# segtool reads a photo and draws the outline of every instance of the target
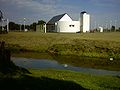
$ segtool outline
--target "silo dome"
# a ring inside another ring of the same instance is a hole
[[[86,13],[88,12],[84,11],[82,12],[80,13],[82,14]]]

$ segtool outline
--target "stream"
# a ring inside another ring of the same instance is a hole
[[[12,57],[11,60],[18,66],[25,68],[40,69],[52,69],[67,70],[75,71],[79,72],[93,74],[102,75],[106,75],[119,76],[120,75],[120,71],[111,71],[107,70],[95,69],[91,68],[79,67],[73,66],[66,64],[61,64],[54,60],[43,59],[39,59],[27,58],[18,58]]]

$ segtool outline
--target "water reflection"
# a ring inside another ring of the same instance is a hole
[[[12,58],[12,61],[17,65],[25,68],[29,68],[42,69],[46,69],[50,68],[54,69],[69,70],[80,72],[93,74],[108,75],[114,75],[112,76],[120,75],[120,71],[111,71],[105,70],[95,69],[89,68],[77,67],[65,64],[61,64],[56,61],[52,60],[42,59],[32,59],[28,58],[30,59],[26,58]],[[67,65],[67,67],[64,66]]]

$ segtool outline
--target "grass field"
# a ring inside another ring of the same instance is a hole
[[[75,34],[61,33],[49,33],[43,34],[45,33],[31,32],[9,32],[8,34],[4,34],[0,35],[0,40],[3,40],[10,45],[8,46],[10,47],[12,51],[27,51],[44,52],[48,52],[53,54],[62,55],[75,55],[80,56],[95,57],[110,58],[108,57],[118,58],[119,60],[120,56],[120,34],[119,32],[99,33],[79,33]]]
[[[0,34],[0,41],[3,40],[7,43],[7,47],[11,50],[13,54],[11,55],[16,56],[24,56],[30,58],[30,57],[43,58],[47,56],[48,55],[43,56],[38,54],[42,53],[47,52],[51,55],[53,55],[48,58],[54,58],[59,61],[58,62],[62,63],[66,63],[78,66],[80,66],[100,68],[112,70],[120,70],[120,34],[119,32],[105,33],[79,33],[75,34],[61,33],[49,33],[43,34],[45,33],[31,32],[10,32],[7,34]],[[33,74],[26,74],[18,75],[20,74],[15,75],[9,74],[5,74],[0,73],[0,89],[3,90],[54,90],[120,90],[120,76],[103,76],[87,74],[77,72],[61,70],[45,69],[42,70],[38,69],[39,70],[33,69],[29,69],[29,71]],[[71,57],[71,59],[66,57],[64,59],[64,55],[69,56],[73,55],[74,56],[80,56],[106,58],[108,59],[87,59],[76,59],[76,57]],[[110,62],[109,58],[111,57],[115,58],[115,60]],[[37,54],[33,54],[35,53],[30,54],[31,52],[35,52]]]
[[[21,56],[31,58],[44,58],[44,54],[40,55],[40,53],[49,53],[53,57],[45,55],[47,57],[51,59],[52,58],[56,60],[61,63],[66,63],[77,66],[81,66],[97,68],[112,70],[120,70],[120,34],[119,32],[115,32],[97,33],[78,33],[74,34],[68,33],[47,33],[29,32],[10,32],[7,34],[1,34],[0,36],[0,40],[4,40],[8,45],[7,47],[13,52],[12,56]],[[89,60],[81,59],[74,59],[74,56],[81,57],[103,58],[106,58],[104,59],[87,59]],[[63,58],[60,56],[72,56],[72,58]],[[35,53],[30,54],[25,52],[36,52],[39,54],[33,54]],[[115,59],[115,60],[111,62],[109,59],[111,57]],[[23,53],[18,53],[18,52],[22,52]]]
[[[50,69],[46,70],[42,70],[30,69],[29,71],[33,74],[29,74],[25,75],[26,74],[20,75],[14,75],[10,76],[6,75],[2,76],[2,74],[0,74],[0,89],[5,90],[9,90],[7,89],[14,90],[120,90],[120,84],[119,86],[120,81],[120,77],[118,76],[104,76],[94,75],[86,74],[75,72],[59,70],[54,70]]]
[[[113,49],[117,48],[117,50],[120,49],[120,34],[119,32],[115,32],[109,33],[111,32],[103,33],[79,33],[75,34],[57,33],[49,33],[43,34],[45,33],[31,32],[10,32],[7,34],[1,34],[0,36],[0,40],[4,40],[7,43],[12,44],[15,48],[15,46],[19,48],[21,47],[21,48],[34,51],[43,52],[47,51],[55,46],[59,48],[62,47],[63,49],[67,47],[65,46],[66,44],[68,48],[68,52],[70,47],[71,48],[70,44],[71,45],[74,45],[72,46],[73,48],[75,44],[77,48],[79,45],[81,48],[84,44],[85,47],[81,49],[85,50],[90,48],[91,47],[92,49],[94,45],[98,46],[96,47],[100,49],[108,47],[108,49]],[[67,53],[65,50],[63,50],[65,51],[60,53],[68,54]],[[73,53],[75,53],[74,51]]]

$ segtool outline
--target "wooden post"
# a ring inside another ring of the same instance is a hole
[[[6,42],[2,41],[0,43],[0,65],[4,67],[5,66],[9,66],[10,60],[10,50],[5,49],[5,43]]]

